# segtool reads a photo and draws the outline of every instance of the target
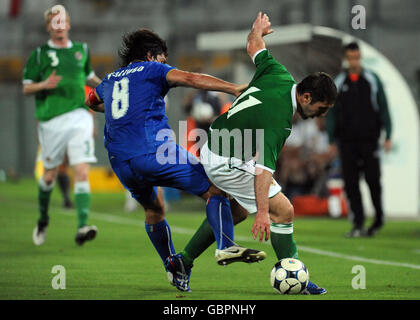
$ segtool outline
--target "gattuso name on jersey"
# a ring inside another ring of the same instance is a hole
[[[133,68],[129,69],[126,69],[118,72],[114,72],[107,75],[108,79],[110,79],[112,77],[120,77],[125,76],[132,73],[137,72],[141,72],[144,68],[144,66],[140,66],[138,67]]]

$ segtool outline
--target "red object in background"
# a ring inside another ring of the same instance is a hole
[[[21,0],[11,0],[10,3],[10,5],[9,16],[15,18],[19,15],[21,7]]]
[[[357,82],[359,79],[360,75],[358,74],[350,73],[349,76],[351,81],[353,82]]]
[[[302,196],[295,196],[292,201],[294,209],[294,214],[297,216],[329,216],[329,209],[328,198],[320,198],[315,195],[304,195]],[[345,197],[341,197],[341,216],[346,216],[348,212],[347,204],[344,198]]]
[[[221,114],[223,114],[227,112],[231,106],[233,104],[230,102],[222,106],[221,110]]]
[[[297,196],[293,197],[292,203],[294,208],[294,214],[297,216],[309,215],[312,216],[323,216],[328,215],[328,199],[323,199],[318,197],[314,195],[304,195],[302,196]]]

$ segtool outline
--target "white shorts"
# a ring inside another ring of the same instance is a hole
[[[205,143],[200,152],[200,160],[210,181],[217,187],[230,195],[245,209],[251,214],[257,213],[257,209],[254,186],[255,170],[255,161],[252,160],[245,162],[239,159],[224,157],[216,154],[209,150],[207,142]],[[273,197],[281,191],[280,185],[273,178],[269,190],[269,198]]]
[[[64,160],[66,153],[68,157],[70,166],[82,163],[92,163],[97,162],[94,152],[93,125],[93,119],[90,113],[86,109],[79,108],[55,117],[47,121],[39,122],[38,129],[38,135],[41,148],[41,155],[45,169],[53,169],[60,165]]]

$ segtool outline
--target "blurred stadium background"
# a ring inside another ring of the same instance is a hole
[[[0,0],[0,24],[1,28],[0,49],[0,106],[2,113],[0,120],[0,177],[15,180],[32,174],[38,144],[37,139],[33,97],[23,97],[21,81],[23,67],[30,52],[36,47],[47,40],[43,18],[44,10],[59,2],[70,11],[72,27],[70,38],[89,43],[93,67],[100,78],[118,66],[117,50],[123,33],[139,27],[150,27],[168,41],[170,57],[168,63],[186,70],[200,70],[232,81],[241,82],[247,81],[252,73],[252,68],[243,49],[246,33],[256,12],[260,10],[268,12],[277,33],[267,40],[275,56],[286,65],[297,80],[309,71],[324,70],[336,76],[341,66],[340,48],[344,40],[353,36],[365,42],[370,47],[364,50],[365,64],[377,70],[385,83],[394,127],[394,154],[385,158],[384,167],[385,209],[393,215],[417,217],[419,209],[419,168],[418,107],[416,103],[420,95],[420,47],[418,15],[420,11],[420,2],[413,0],[404,0],[404,5],[397,1],[389,0],[342,1],[316,0],[250,1],[244,6],[242,1],[144,0],[140,1],[94,0],[64,0],[60,2],[50,0]],[[188,118],[183,106],[188,91],[184,89],[170,91],[168,114],[172,128],[177,134],[179,121]],[[103,117],[97,116],[96,154],[99,160],[98,166],[106,167],[108,163],[102,140]],[[355,30],[351,27],[352,9],[358,3],[366,8],[366,29]],[[383,71],[383,57],[392,74]],[[329,27],[316,31],[315,26]],[[404,194],[398,194],[402,188],[406,190]]]
[[[103,115],[96,115],[96,155],[99,160],[91,174],[93,222],[100,224],[101,236],[88,252],[77,253],[71,238],[74,231],[69,226],[75,215],[60,208],[59,191],[54,192],[52,205],[57,215],[55,221],[61,228],[53,228],[49,236],[53,241],[39,251],[34,251],[30,236],[37,215],[36,188],[34,169],[38,145],[34,112],[34,98],[22,95],[22,70],[31,51],[48,40],[43,18],[44,10],[56,4],[63,4],[71,15],[70,39],[87,42],[90,48],[92,64],[97,76],[103,77],[118,66],[117,52],[122,34],[140,27],[149,27],[168,40],[169,64],[188,71],[199,70],[234,82],[247,82],[252,74],[253,67],[245,53],[246,35],[258,11],[267,12],[276,31],[266,41],[274,56],[287,67],[298,82],[307,72],[323,70],[336,75],[341,67],[341,48],[343,43],[354,38],[360,41],[365,65],[378,72],[384,83],[393,122],[394,148],[389,155],[382,154],[385,212],[387,217],[410,218],[404,221],[398,220],[385,229],[383,237],[369,241],[348,242],[342,235],[351,227],[346,220],[303,219],[297,223],[296,233],[304,261],[317,266],[311,274],[319,279],[327,272],[326,285],[337,292],[332,297],[337,299],[418,298],[418,274],[420,259],[418,246],[420,203],[419,113],[420,83],[420,2],[416,0],[275,0],[61,0],[0,0],[0,222],[7,227],[0,237],[1,298],[93,298],[130,298],[173,299],[173,292],[168,293],[164,272],[149,275],[138,272],[151,267],[162,268],[142,229],[143,212],[140,208],[131,218],[123,214],[124,196],[122,187],[110,172],[102,137]],[[213,279],[224,277],[232,282],[232,299],[276,299],[269,292],[268,275],[275,258],[258,266],[252,285],[258,295],[249,295],[248,282],[234,284],[231,272],[249,278],[247,269],[240,266],[221,270],[208,267],[213,262],[212,252],[202,258],[208,265],[196,264],[199,299],[221,299],[216,282],[209,284],[200,272]],[[181,195],[182,200],[168,208],[177,214],[169,215],[175,223],[176,243],[179,248],[184,245],[203,217],[204,207],[200,200]],[[349,296],[350,270],[356,260],[375,266],[375,281],[369,282],[376,291]],[[195,93],[182,87],[169,92],[167,112],[172,129],[178,134],[179,123],[189,117],[187,100]],[[63,263],[80,271],[81,279],[73,277],[76,290],[61,294],[50,290],[51,265],[57,263],[58,255]],[[351,27],[352,7],[362,4],[366,10],[366,29],[356,31]],[[309,202],[317,208],[315,215],[331,215],[324,199],[323,203]],[[252,218],[238,227],[239,234],[249,236]],[[363,185],[364,200],[371,215],[372,211],[367,188]],[[399,268],[400,272],[390,272],[388,268]],[[113,286],[120,290],[101,290]],[[138,286],[148,287],[139,292]],[[317,201],[305,197],[303,201]]]

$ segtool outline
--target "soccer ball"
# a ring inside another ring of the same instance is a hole
[[[298,294],[302,292],[306,287],[308,283],[309,279],[309,272],[305,266],[300,260],[292,258],[285,258],[278,261],[274,266],[271,272],[270,281],[271,279],[271,284],[275,291],[281,294]]]

